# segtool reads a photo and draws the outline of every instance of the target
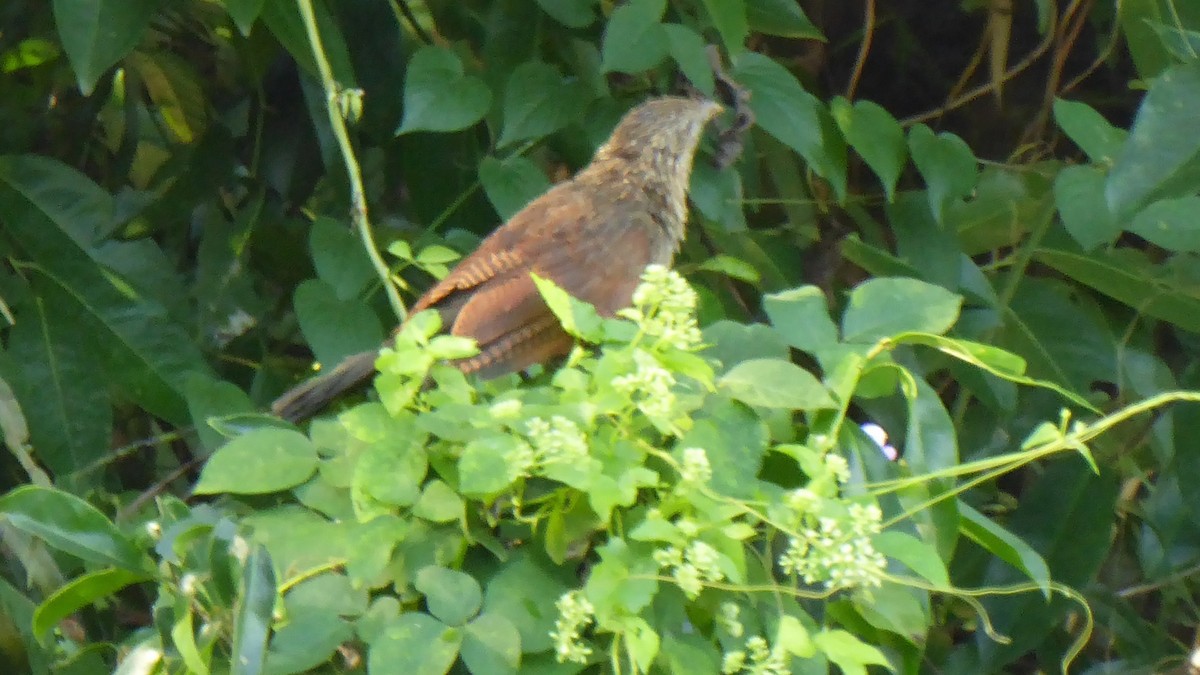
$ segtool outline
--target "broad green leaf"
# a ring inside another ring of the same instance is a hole
[[[1129,230],[1156,245],[1171,251],[1194,253],[1200,251],[1200,220],[1196,219],[1200,211],[1200,197],[1190,196],[1177,199],[1166,199],[1152,203],[1137,214],[1130,225]]]
[[[901,193],[885,207],[889,227],[895,238],[896,254],[917,268],[921,280],[947,288],[954,288],[959,285],[962,268],[963,251],[960,237],[954,236],[954,223],[937,223],[929,204],[927,193],[906,191]]]
[[[86,574],[72,580],[57,590],[38,606],[34,614],[32,623],[34,634],[38,636],[45,636],[64,619],[81,609],[99,600],[108,598],[121,589],[132,584],[151,579],[152,575],[147,571],[138,572],[126,569],[109,567]]]
[[[317,451],[307,437],[293,430],[267,427],[253,430],[235,438],[212,454],[204,468],[194,490],[195,494],[231,493],[236,494],[260,494],[276,492],[299,485],[310,477],[317,468]]]
[[[96,565],[113,567],[141,574],[148,570],[145,555],[102,513],[86,502],[68,493],[51,488],[27,485],[18,488],[0,497],[0,515],[17,529],[40,538],[49,546]]]
[[[401,134],[416,131],[455,131],[469,127],[480,121],[491,106],[492,95],[486,84],[477,77],[466,75],[461,60],[453,51],[442,47],[424,46],[413,55],[408,66],[404,90],[404,118],[396,133]]]
[[[798,152],[821,176],[831,183],[839,198],[846,195],[847,170],[846,143],[822,102],[804,89],[796,78],[783,66],[766,56],[755,52],[745,52],[734,57],[732,74],[737,82],[751,91],[749,105],[755,116],[755,123],[769,134]]]
[[[667,56],[668,46],[661,20],[666,8],[666,0],[632,0],[616,8],[610,16],[605,30],[601,48],[602,68],[604,72],[621,72],[637,74],[657,66]]]
[[[350,624],[335,613],[325,613],[317,611],[297,612],[289,611],[287,621],[273,631],[267,656],[265,675],[272,675],[312,672],[335,657],[341,645],[356,638]]]
[[[727,53],[736,54],[744,50],[744,44],[749,30],[747,19],[748,4],[753,4],[754,0],[709,0],[702,0],[711,21],[721,36]]]
[[[961,518],[960,527],[962,534],[993,554],[1024,573],[1028,578],[1040,586],[1044,594],[1049,594],[1050,573],[1045,560],[1022,539],[998,525],[976,510],[960,500],[958,505]]]
[[[543,278],[535,274],[531,275],[540,294],[568,334],[590,342],[599,342],[602,335],[602,320],[593,306],[571,296],[551,280]]]
[[[707,162],[698,162],[693,167],[690,183],[689,198],[700,213],[720,226],[725,233],[740,233],[746,231],[746,220],[743,205],[743,194],[741,174],[737,171],[721,170]],[[731,255],[738,255],[742,252],[735,246],[729,247],[718,245],[718,250],[724,250]],[[755,266],[760,277],[764,271],[761,266]],[[747,241],[741,241],[742,246],[747,246]]]
[[[758,270],[746,261],[724,254],[717,254],[701,263],[696,269],[700,271],[716,272],[726,276],[753,284],[758,284],[761,280]]]
[[[595,10],[596,0],[536,0],[537,4],[548,14],[557,21],[570,28],[584,28],[591,25],[596,19]]]
[[[241,596],[233,626],[233,643],[231,659],[231,672],[235,675],[257,675],[263,672],[266,661],[267,647],[277,593],[275,574],[270,556],[264,547],[258,545],[251,553],[245,565],[241,588]]]
[[[465,497],[487,497],[495,494],[507,487],[514,480],[510,473],[510,458],[522,441],[510,435],[490,435],[474,439],[467,443],[458,461],[458,467],[460,484],[459,489]]]
[[[182,425],[187,417],[182,392],[189,372],[208,370],[193,340],[184,329],[168,316],[167,310],[135,280],[128,280],[109,267],[117,262],[109,246],[96,244],[97,236],[113,218],[113,200],[85,176],[53,159],[34,156],[0,156],[0,221],[34,263],[31,269],[41,274],[63,300],[54,302],[55,311],[72,316],[80,331],[89,333],[103,358],[106,374],[140,405],[155,414]],[[149,244],[121,250],[146,256],[162,252]],[[155,284],[168,285],[156,278]]]
[[[1178,61],[1184,62],[1195,60],[1200,53],[1200,31],[1182,29],[1175,26],[1170,26],[1153,20],[1150,24],[1160,38],[1164,47],[1170,51]]]
[[[938,222],[942,222],[947,208],[952,202],[969,194],[976,185],[977,175],[976,159],[969,146],[959,137],[949,132],[936,134],[925,125],[919,124],[910,129],[908,141],[913,160],[926,182],[930,207]]]
[[[823,385],[811,374],[789,361],[766,359],[757,359],[740,362],[719,378],[718,384],[734,398],[750,405],[795,410],[809,410],[837,407],[835,403]]]
[[[415,425],[407,425],[400,434],[394,434],[373,443],[358,455],[352,487],[352,498],[360,520],[364,522],[380,512],[387,512],[397,507],[408,507],[415,504],[420,494],[420,487],[428,471],[428,457],[424,446],[425,438],[415,430]]]
[[[903,130],[898,121],[884,108],[870,101],[860,100],[851,105],[845,98],[837,97],[830,104],[831,112],[847,142],[864,160],[880,180],[890,202],[895,196],[895,188],[907,160],[908,149]]]
[[[811,353],[823,348],[834,345],[838,342],[838,329],[830,318],[825,296],[822,290],[815,286],[805,286],[763,296],[763,307],[776,331],[794,347]]]
[[[1085,103],[1056,98],[1053,109],[1055,120],[1071,140],[1083,150],[1094,163],[1105,165],[1112,165],[1128,134],[1125,130],[1115,127],[1097,111]]]
[[[754,32],[788,38],[826,41],[825,37],[806,15],[800,3],[792,0],[750,0],[746,5],[746,15],[749,26]]]
[[[615,536],[596,549],[601,561],[593,567],[584,587],[584,593],[595,609],[598,622],[603,623],[611,618],[638,614],[650,604],[658,588],[658,583],[653,577],[659,572],[659,566],[652,558],[653,546],[639,542],[629,543]]]
[[[210,419],[257,412],[255,407],[245,393],[234,384],[204,375],[194,374],[188,380],[185,390],[190,413],[202,446],[209,451],[214,451],[226,442],[229,438],[210,424]]]
[[[1200,299],[1165,279],[1149,263],[1131,261],[1127,257],[1104,253],[1083,254],[1062,250],[1040,249],[1035,254],[1035,259],[1061,272],[1071,278],[1125,304],[1146,315],[1167,321],[1193,332],[1200,332]]]
[[[747,407],[730,405],[725,397],[710,397],[707,407],[696,418],[694,425],[676,444],[679,448],[696,447],[706,450],[713,472],[712,489],[724,495],[746,497],[756,493],[759,475],[767,449],[768,433],[765,423],[756,413]]]
[[[31,442],[38,460],[76,492],[82,486],[95,484],[101,474],[94,472],[72,475],[93,465],[108,455],[112,437],[113,413],[108,393],[109,385],[103,369],[97,368],[98,346],[92,336],[80,329],[78,318],[69,309],[69,301],[58,287],[35,277],[33,287],[39,298],[8,333],[5,357],[0,362],[16,396],[30,435],[20,441]]]
[[[344,224],[327,217],[318,217],[313,222],[309,234],[309,251],[319,278],[333,289],[338,299],[348,301],[360,295],[369,284],[377,280],[377,275],[363,246],[363,242]]]
[[[462,497],[443,481],[434,479],[428,482],[425,486],[417,502],[413,508],[413,514],[421,518],[435,522],[451,522],[464,516],[465,502]]]
[[[27,69],[34,68],[57,59],[62,54],[57,43],[43,38],[30,37],[21,40],[16,45],[0,55],[0,73],[8,74]]]
[[[1105,175],[1093,167],[1081,166],[1068,166],[1056,175],[1054,187],[1055,202],[1064,226],[1068,232],[1085,251],[1094,249],[1103,244],[1111,242],[1120,233],[1121,227],[1109,210],[1104,200]]]
[[[894,672],[895,670],[880,650],[864,642],[848,631],[837,629],[825,629],[813,636],[813,640],[820,651],[824,653],[829,660],[837,665],[845,675],[867,675],[866,665],[880,665]]]
[[[368,671],[373,675],[441,675],[447,672],[456,659],[463,640],[462,629],[449,627],[427,614],[415,612],[406,612],[386,624],[370,645],[368,657]]]
[[[876,278],[860,284],[851,292],[848,306],[842,320],[843,339],[847,342],[871,343],[905,332],[945,333],[957,321],[962,301],[961,297],[942,288],[913,279],[899,278]]]
[[[363,301],[341,299],[333,288],[321,280],[311,279],[304,282],[296,289],[293,301],[298,323],[317,360],[332,368],[346,358],[362,352],[376,350],[383,341],[384,333],[378,317]]]
[[[811,658],[815,654],[816,648],[808,631],[800,620],[793,616],[785,614],[781,616],[776,631],[775,644],[790,654],[805,659]]]
[[[497,573],[487,583],[484,593],[483,613],[503,616],[515,626],[519,633],[521,648],[530,653],[549,649],[553,643],[549,635],[559,614],[555,605],[558,598],[577,582],[562,569],[554,566],[534,547],[524,547],[512,553],[508,561],[499,564]],[[536,594],[529,593],[529,588],[539,588]]]
[[[497,146],[504,147],[520,141],[531,139],[539,139],[555,132],[578,120],[590,101],[586,87],[580,81],[565,79],[555,67],[540,61],[532,61],[518,66],[509,77],[505,88],[503,108],[503,124]]]
[[[226,10],[243,36],[249,36],[254,24],[262,10],[265,0],[223,0]]]
[[[845,258],[876,276],[899,276],[916,278],[920,276],[920,272],[908,262],[896,257],[888,251],[862,241],[857,234],[852,234],[842,241],[842,254]]]
[[[1137,113],[1127,141],[1123,146],[1109,175],[1106,192],[1107,204],[1120,220],[1128,217],[1189,165],[1195,162],[1200,154],[1200,129],[1196,128],[1193,112],[1200,108],[1200,61],[1170,67],[1154,80]]]
[[[416,575],[416,589],[425,596],[425,603],[433,616],[450,626],[461,626],[477,614],[484,599],[484,592],[480,589],[478,581],[469,575],[446,568],[429,566],[421,569]]]
[[[484,613],[465,626],[461,651],[463,661],[472,673],[515,673],[520,666],[522,648],[520,634],[512,622],[500,614]],[[538,594],[544,593],[545,589],[538,585]]]
[[[703,352],[706,358],[716,359],[725,369],[743,361],[759,358],[787,360],[789,356],[788,346],[778,331],[762,324],[742,324],[726,320],[722,320],[707,326],[703,329],[704,343],[712,345]]]
[[[671,58],[676,62],[683,73],[697,90],[708,96],[712,96],[714,92],[714,79],[711,66],[709,62],[704,38],[692,28],[678,24],[664,24],[663,28],[668,44],[668,48]]]
[[[506,221],[522,208],[551,187],[551,183],[541,169],[529,159],[521,156],[513,156],[503,160],[488,155],[479,162],[479,178],[486,194],[502,221]]]
[[[54,17],[61,42],[76,75],[77,82],[84,95],[90,95],[101,76],[112,66],[131,52],[142,39],[159,5],[158,0],[53,0]]]
[[[896,560],[936,587],[947,589],[950,585],[950,579],[945,565],[934,546],[911,535],[897,530],[887,530],[873,537],[872,542],[877,550],[890,559]]]

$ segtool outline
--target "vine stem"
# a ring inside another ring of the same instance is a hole
[[[391,281],[389,268],[376,247],[369,219],[362,174],[339,103],[344,92],[334,78],[330,64],[324,52],[316,21],[312,0],[296,0],[298,5],[322,84],[330,126],[337,141],[350,184],[351,196],[351,220],[373,265],[381,279],[389,301],[395,314],[401,322],[407,317],[407,311],[396,287]]]

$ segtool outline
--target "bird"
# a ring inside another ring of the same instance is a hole
[[[485,379],[520,371],[568,353],[574,344],[537,291],[531,273],[550,280],[573,296],[593,305],[601,316],[611,316],[628,305],[647,265],[670,265],[684,238],[688,212],[687,194],[694,157],[707,124],[723,110],[720,104],[705,98],[663,96],[646,100],[625,114],[585,167],[533,200],[492,233],[414,303],[410,315],[429,309],[437,310],[451,335],[474,338],[480,348],[477,355],[450,362],[463,372]],[[373,350],[350,356],[326,373],[293,387],[272,403],[273,414],[296,423],[312,416],[337,396],[371,379],[378,352]]]

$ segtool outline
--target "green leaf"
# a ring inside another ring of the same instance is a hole
[[[812,353],[838,343],[838,331],[829,314],[825,296],[822,290],[815,286],[805,286],[763,296],[763,307],[776,331],[794,347]]]
[[[661,21],[666,8],[666,0],[631,0],[615,9],[609,18],[604,34],[601,48],[602,72],[621,72],[637,74],[655,67],[667,56],[668,47]]]
[[[388,622],[381,632],[371,644],[368,656],[368,671],[373,675],[441,675],[447,672],[456,659],[463,640],[462,631],[445,625],[427,614],[414,612],[407,612]]]
[[[837,97],[830,104],[832,114],[846,140],[864,160],[879,178],[890,202],[895,198],[895,188],[907,160],[908,152],[903,130],[898,121],[884,108],[870,101],[860,100],[851,105],[845,98]]]
[[[505,489],[512,482],[509,473],[509,459],[523,441],[508,435],[489,435],[469,441],[463,450],[458,462],[460,490],[463,495],[469,497],[489,497]]]
[[[488,155],[481,160],[479,166],[479,177],[484,190],[501,220],[507,221],[522,208],[551,187],[551,183],[539,167],[530,160],[521,156],[513,156],[503,160]]]
[[[828,659],[839,667],[845,675],[867,675],[866,665],[880,665],[894,672],[895,670],[880,650],[862,641],[851,633],[837,629],[823,629],[812,638],[820,651],[824,653]]]
[[[189,372],[208,370],[191,336],[169,316],[165,307],[146,292],[138,281],[123,277],[113,269],[128,252],[143,258],[162,254],[158,248],[123,244],[117,257],[112,246],[96,244],[97,234],[111,222],[114,207],[111,198],[87,177],[55,160],[34,156],[0,156],[0,218],[9,234],[36,264],[28,266],[55,287],[55,310],[73,317],[78,331],[90,335],[102,356],[106,374],[140,405],[155,414],[182,425],[188,419],[182,393]]]
[[[532,61],[518,66],[509,77],[505,90],[503,110],[504,121],[497,147],[503,147],[529,139],[539,139],[557,131],[578,120],[582,115],[590,101],[586,87],[579,81],[565,79],[555,67],[539,61]]]
[[[811,658],[815,654],[816,648],[808,631],[800,620],[792,615],[781,615],[776,632],[775,644],[790,654],[805,659]]]
[[[189,611],[184,609],[184,614],[172,627],[170,633],[173,647],[179,652],[180,656],[188,670],[197,675],[209,675],[210,670],[206,661],[201,654],[195,640],[196,635],[193,624],[193,614]]]
[[[249,36],[254,24],[262,10],[265,0],[223,0],[226,10],[243,36]]]
[[[557,21],[570,28],[584,28],[590,26],[595,20],[595,0],[536,0],[537,4],[548,14]]]
[[[678,65],[681,71],[700,92],[708,96],[713,96],[715,84],[711,66],[708,59],[707,46],[702,36],[691,28],[678,24],[664,24],[663,28],[668,45],[668,50],[671,57]]]
[[[277,591],[275,575],[270,555],[264,547],[257,545],[246,561],[242,582],[242,591],[233,627],[233,645],[231,659],[231,672],[235,675],[257,675],[263,672]]]
[[[1100,252],[1086,254],[1040,248],[1035,254],[1035,259],[1061,272],[1071,278],[1119,301],[1146,315],[1167,321],[1193,332],[1200,332],[1200,299],[1166,279],[1161,278],[1161,273],[1144,261],[1131,261],[1127,256]]]
[[[705,260],[696,269],[702,271],[716,272],[726,276],[753,284],[758,284],[761,280],[758,270],[747,261],[725,254],[718,254]]]
[[[51,547],[100,566],[110,566],[142,574],[148,570],[145,555],[112,522],[93,506],[73,495],[51,488],[28,485],[18,488],[0,497],[0,513],[13,527],[42,539]]]
[[[519,631],[507,618],[498,614],[484,613],[465,627],[461,650],[463,661],[472,673],[515,673],[521,665],[521,643]],[[539,586],[538,593],[544,593],[544,589]]]
[[[314,610],[297,612],[289,610],[288,621],[273,632],[267,657],[265,675],[277,675],[312,672],[330,661],[338,652],[339,647],[344,643],[355,639],[354,631],[349,623],[334,613],[323,613]]]
[[[1169,68],[1154,80],[1136,116],[1127,141],[1123,146],[1109,175],[1106,192],[1108,206],[1120,220],[1128,217],[1200,156],[1200,131],[1194,123],[1194,111],[1200,108],[1200,61]]]
[[[711,20],[721,36],[727,52],[731,54],[736,54],[744,50],[744,44],[749,30],[747,16],[747,0],[703,0],[704,5]],[[757,0],[749,0],[752,5]]]
[[[319,278],[333,289],[338,299],[347,301],[360,295],[377,277],[361,240],[353,234],[347,226],[328,217],[318,217],[313,222],[309,235],[309,251]]]
[[[936,547],[909,534],[895,530],[887,530],[873,537],[872,542],[877,550],[887,557],[901,563],[933,585],[940,588],[948,588],[951,582],[945,564],[938,554]]]
[[[158,0],[53,0],[54,17],[60,39],[75,73],[78,85],[85,96],[91,94],[96,83],[107,70],[132,51],[141,40],[158,8]]]
[[[540,294],[568,334],[590,342],[599,342],[602,336],[603,321],[593,306],[571,296],[551,280],[543,278],[534,273],[531,275]]]
[[[826,39],[819,29],[806,15],[801,5],[793,0],[751,0],[746,7],[746,15],[749,26],[754,32],[788,38],[825,41]]]
[[[528,654],[548,649],[553,645],[549,633],[553,630],[558,613],[555,603],[559,597],[570,589],[575,580],[553,565],[533,547],[524,547],[513,552],[512,556],[498,567],[498,572],[487,583],[484,593],[483,613],[503,616],[515,626],[519,633],[521,646]],[[538,588],[538,594],[529,593],[530,588]]]
[[[779,332],[763,324],[753,324],[747,325],[725,320],[721,320],[703,328],[704,343],[713,345],[702,353],[708,358],[715,359],[723,366],[727,368],[743,361],[758,358],[766,358],[787,360],[789,356],[788,347]]]
[[[435,522],[451,522],[464,516],[464,509],[465,503],[462,497],[444,482],[436,479],[426,484],[416,504],[413,508],[413,514],[421,518]]]
[[[464,624],[478,613],[482,602],[482,590],[473,577],[462,572],[443,567],[427,566],[418,571],[415,581],[415,588],[425,596],[428,609],[433,616],[448,625],[459,626]]]
[[[109,383],[103,370],[96,367],[99,346],[86,331],[80,331],[78,319],[69,309],[69,301],[58,287],[35,276],[32,287],[40,296],[9,332],[5,357],[0,361],[16,395],[30,436],[19,441],[31,442],[37,457],[53,474],[70,482],[63,487],[77,488],[94,483],[97,473],[73,475],[107,456],[112,439],[113,413],[108,393]]]
[[[410,507],[416,502],[420,494],[420,487],[428,471],[428,459],[424,444],[426,439],[415,431],[415,425],[403,427],[403,433],[390,435],[373,443],[361,453],[355,466],[354,479],[351,489],[356,512],[363,521],[395,507]]]
[[[366,351],[377,350],[383,341],[384,333],[377,315],[363,301],[341,299],[333,288],[321,280],[311,279],[304,282],[296,289],[293,302],[298,323],[317,360],[332,367],[348,357]]]
[[[831,183],[836,194],[842,199],[846,195],[847,165],[845,140],[837,129],[830,114],[818,99],[806,91],[791,73],[781,65],[768,57],[754,52],[744,52],[733,59],[733,78],[752,93],[748,104],[755,116],[755,123],[769,134],[801,154],[817,173]]]
[[[1045,560],[1022,539],[997,524],[976,510],[960,500],[958,505],[961,518],[960,525],[960,532],[982,547],[1022,572],[1041,587],[1043,594],[1049,594],[1050,572]]]
[[[307,437],[294,430],[268,427],[256,429],[235,438],[211,456],[205,466],[194,490],[195,494],[231,493],[236,494],[261,494],[281,491],[296,486],[308,479],[317,468],[317,451]]]
[[[465,75],[463,64],[453,51],[442,47],[424,46],[413,55],[408,66],[404,90],[404,117],[396,135],[417,131],[455,131],[469,127],[480,121],[491,106],[492,95],[486,84],[477,77]]]
[[[843,339],[847,342],[872,343],[905,332],[945,333],[957,321],[962,301],[961,297],[942,288],[913,279],[899,278],[876,278],[860,284],[851,292],[848,305],[842,320]]]
[[[946,210],[952,202],[968,195],[974,189],[977,179],[976,159],[969,146],[959,137],[949,132],[936,134],[924,124],[918,124],[909,131],[909,145],[913,160],[927,184],[930,208],[939,223],[943,222]]]
[[[1055,202],[1064,226],[1068,232],[1085,251],[1094,249],[1113,240],[1120,233],[1121,227],[1109,210],[1104,200],[1105,175],[1094,167],[1080,166],[1069,166],[1060,171],[1055,178],[1054,189]]]
[[[36,636],[44,637],[64,619],[81,609],[99,600],[107,598],[119,590],[132,584],[151,579],[152,575],[145,571],[132,571],[127,569],[110,567],[85,574],[72,580],[57,590],[38,606],[33,616],[32,628]]]
[[[213,378],[206,375],[194,374],[188,380],[185,390],[190,413],[202,446],[209,451],[216,450],[229,439],[210,423],[210,419],[217,419],[242,414],[253,413],[257,410],[246,394],[234,384]]]
[[[1192,253],[1200,251],[1200,224],[1195,217],[1200,211],[1200,197],[1190,196],[1177,199],[1166,199],[1152,203],[1135,216],[1129,230],[1156,245],[1171,251]]]
[[[718,384],[734,398],[750,405],[793,410],[810,410],[837,407],[824,385],[811,374],[789,361],[770,359],[755,359],[742,362],[733,367],[718,380]]]
[[[1125,130],[1115,127],[1093,108],[1081,102],[1056,99],[1053,108],[1055,120],[1071,140],[1083,150],[1094,163],[1110,166],[1114,161],[1128,135]]]

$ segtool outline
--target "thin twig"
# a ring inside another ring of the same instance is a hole
[[[845,99],[853,101],[864,70],[866,61],[872,45],[876,21],[876,11],[875,0],[866,0],[864,11],[864,21],[863,36],[853,70],[845,92]]]
[[[323,49],[311,0],[297,0],[300,11],[324,89],[329,122],[338,144],[349,179],[351,192],[351,218],[366,251],[380,278],[394,312],[401,322],[406,318],[407,311],[397,289],[391,281],[388,267],[375,244],[369,219],[361,172],[339,104],[344,91],[334,79],[332,69]]]

